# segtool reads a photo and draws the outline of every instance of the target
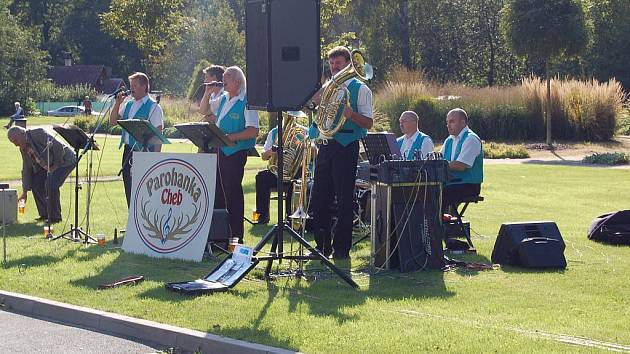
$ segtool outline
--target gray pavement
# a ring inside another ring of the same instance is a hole
[[[64,353],[71,354],[75,353],[88,354],[154,353],[158,352],[159,346],[154,347],[130,340],[109,335],[29,317],[10,312],[0,311],[0,353]]]

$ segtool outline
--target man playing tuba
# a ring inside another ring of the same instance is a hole
[[[352,64],[351,53],[347,48],[339,46],[332,49],[327,55],[333,78],[325,84],[322,95],[315,97],[314,101],[320,105],[320,115],[323,107],[329,103],[324,100],[337,94],[325,95],[327,86],[339,84],[342,91],[349,92],[348,103],[339,108],[337,119],[341,115],[346,118],[343,124],[331,137],[319,136],[318,142],[319,152],[316,159],[312,197],[312,205],[315,216],[314,222],[316,247],[326,257],[332,254],[334,259],[348,259],[352,241],[353,215],[353,198],[359,149],[359,139],[367,135],[367,130],[373,126],[372,93],[368,86],[353,76],[347,79],[340,72],[347,72],[348,66]],[[322,121],[318,119],[319,124],[314,123],[309,132],[310,137],[315,139],[322,130]],[[331,205],[337,201],[335,230],[332,230]]]

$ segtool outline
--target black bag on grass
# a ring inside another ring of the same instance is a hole
[[[630,210],[622,210],[601,215],[594,219],[588,230],[588,239],[614,244],[625,244],[630,245]]]

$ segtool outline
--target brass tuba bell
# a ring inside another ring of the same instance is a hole
[[[301,166],[305,148],[305,138],[307,135],[307,128],[296,123],[296,118],[307,118],[306,114],[300,111],[292,111],[283,113],[282,140],[283,144],[283,165],[282,178],[285,183],[290,182],[295,176]],[[268,162],[268,170],[278,176],[277,155],[273,154]],[[277,135],[274,143],[277,143]]]
[[[366,63],[362,53],[358,50],[352,50],[350,63],[343,69],[331,78],[331,80],[322,92],[321,99],[317,115],[314,119],[323,138],[327,139],[331,139],[336,132],[344,125],[346,118],[342,113],[349,100],[350,95],[348,90],[344,84],[347,80],[357,77],[363,81],[370,80],[373,76],[373,70],[371,65]]]

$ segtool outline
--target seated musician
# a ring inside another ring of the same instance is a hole
[[[434,145],[431,138],[427,135],[419,131],[419,117],[414,111],[406,111],[401,114],[399,121],[401,130],[404,135],[398,138],[397,142],[404,160],[415,160],[417,150],[421,160],[422,159],[426,159],[427,154],[433,152]]]
[[[468,118],[467,114],[463,109],[457,108],[450,111],[447,115],[446,121],[449,134],[442,147],[442,152],[445,158],[448,162],[449,178],[443,190],[442,199],[443,210],[447,210],[450,205],[462,199],[478,196],[480,192],[481,183],[483,182],[483,153],[481,139],[467,126]]]
[[[270,218],[269,214],[271,190],[277,186],[277,176],[268,169],[266,169],[258,172],[255,179],[256,195],[256,211],[258,214],[258,224],[267,224]],[[274,146],[277,134],[277,127],[275,127],[269,131],[263,147],[263,151],[261,155],[262,160],[267,161],[276,153]]]
[[[258,224],[267,224],[269,220],[270,198],[271,190],[277,187],[277,175],[269,169],[259,171],[256,176],[256,208],[255,212],[258,213]],[[269,132],[263,147],[263,151],[261,155],[262,160],[267,161],[276,155],[277,131],[277,127],[273,127]],[[286,189],[285,208],[285,212],[290,215],[292,211],[291,204],[293,189],[293,183],[285,184]],[[291,111],[286,113],[294,119],[307,116],[301,111]],[[294,177],[296,179],[301,177],[301,167]],[[287,151],[286,144],[283,151]],[[295,163],[302,163],[298,161]]]

